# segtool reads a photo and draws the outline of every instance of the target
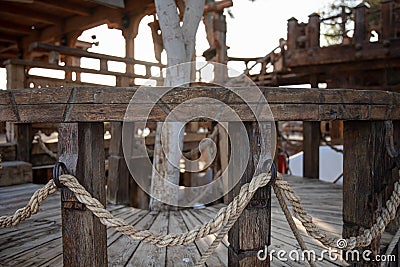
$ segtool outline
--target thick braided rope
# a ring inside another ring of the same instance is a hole
[[[278,180],[276,183],[282,191],[291,204],[296,218],[299,219],[309,235],[319,241],[324,245],[329,247],[341,249],[352,249],[356,247],[364,247],[369,245],[374,238],[382,234],[389,222],[395,218],[397,209],[400,203],[400,188],[399,181],[394,184],[394,190],[391,196],[386,203],[386,208],[383,209],[379,216],[375,221],[374,225],[368,229],[366,229],[359,236],[347,238],[345,247],[338,245],[339,239],[329,236],[320,230],[316,224],[312,222],[312,217],[308,215],[301,204],[299,196],[294,191],[286,181]]]
[[[131,239],[145,242],[153,244],[159,247],[182,245],[186,245],[198,240],[208,235],[213,234],[220,230],[223,226],[230,224],[233,218],[245,208],[257,189],[266,185],[271,179],[270,175],[264,173],[253,177],[250,183],[246,183],[241,187],[239,195],[235,197],[229,205],[220,209],[214,218],[200,226],[197,226],[193,229],[185,233],[177,234],[173,233],[165,235],[161,235],[155,234],[148,230],[139,230],[132,226],[122,219],[114,217],[110,212],[105,209],[103,205],[81,186],[75,177],[71,175],[61,175],[60,180],[62,184],[70,189],[76,195],[77,199],[87,207],[95,216],[99,218],[102,224],[114,228]]]
[[[37,213],[40,205],[48,196],[56,192],[57,188],[52,179],[43,187],[34,192],[28,203],[25,207],[16,210],[14,214],[9,216],[0,216],[0,228],[15,226],[21,222],[28,218],[33,214]]]
[[[108,211],[104,207],[97,199],[93,198],[77,180],[73,175],[61,175],[60,180],[64,185],[74,192],[78,200],[82,203],[97,216],[104,225],[116,228],[120,232],[125,235],[134,240],[138,240],[154,244],[159,247],[173,246],[178,245],[186,245],[206,236],[215,233],[222,228],[221,233],[226,231],[230,227],[251,199],[257,189],[266,185],[270,180],[271,176],[264,173],[253,177],[250,183],[244,184],[241,188],[240,192],[227,207],[221,208],[214,218],[200,226],[196,226],[193,230],[180,234],[157,235],[147,230],[139,230],[128,224],[122,219],[116,218]],[[369,229],[364,230],[364,233],[356,237],[351,237],[347,239],[347,247],[338,246],[338,239],[328,236],[319,229],[312,221],[312,217],[307,214],[302,205],[298,196],[286,181],[281,180],[277,180],[276,185],[280,189],[291,204],[296,217],[300,220],[310,236],[318,240],[326,246],[342,249],[352,249],[356,247],[363,247],[368,246],[375,237],[383,233],[388,223],[395,217],[397,208],[400,203],[400,187],[399,182],[395,183],[393,192],[390,198],[386,203],[386,208],[382,211],[380,216],[376,219],[376,223]],[[28,203],[25,207],[17,210],[13,215],[0,217],[0,227],[7,227],[14,226],[37,212],[40,204],[50,195],[54,193],[57,189],[53,181],[49,181],[44,187],[36,191]]]

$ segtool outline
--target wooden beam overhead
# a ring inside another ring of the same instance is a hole
[[[70,4],[66,1],[61,1],[45,0],[41,0],[39,1],[35,1],[35,4],[39,4],[44,7],[50,7],[56,9],[57,9],[70,13],[82,16],[89,16],[92,14],[91,13],[90,9],[82,7],[74,3],[75,4]]]
[[[35,41],[46,41],[52,38],[58,37],[66,33],[69,33],[81,30],[85,30],[106,23],[111,22],[116,23],[120,23],[123,15],[120,10],[115,9],[111,9],[103,6],[100,6],[94,10],[92,16],[74,16],[65,20],[63,29],[62,29],[56,25],[47,28],[40,32],[40,37]]]
[[[0,42],[10,43],[14,43],[18,41],[18,37],[17,36],[6,33],[5,33],[0,30]]]
[[[19,34],[30,34],[35,32],[33,28],[32,30],[31,27],[27,25],[23,25],[14,23],[13,22],[0,19],[0,30],[3,32],[11,32]]]
[[[92,2],[93,2],[107,6],[115,8],[123,8],[125,7],[124,0],[88,0]]]
[[[25,7],[23,8],[22,9],[20,5],[15,5],[7,3],[2,3],[1,9],[0,10],[0,14],[6,13],[6,14],[21,18],[28,18],[33,21],[40,22],[48,24],[52,24],[52,25],[61,23],[61,19],[53,14],[50,14],[36,10],[33,10]]]

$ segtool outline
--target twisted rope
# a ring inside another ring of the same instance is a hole
[[[398,180],[394,185],[394,190],[390,198],[386,202],[386,207],[382,211],[375,221],[374,225],[368,229],[365,229],[362,234],[355,237],[346,238],[346,246],[338,245],[338,243],[343,239],[336,238],[329,236],[318,228],[318,226],[312,221],[312,217],[308,215],[301,203],[299,197],[289,185],[286,181],[281,180],[276,182],[280,189],[291,204],[295,216],[303,225],[309,235],[317,240],[327,247],[350,250],[356,247],[365,247],[371,244],[371,241],[376,237],[382,234],[389,222],[395,218],[396,211],[400,203],[400,186]]]
[[[187,245],[196,241],[208,235],[213,234],[221,230],[211,246],[204,255],[205,260],[211,254],[240,215],[251,199],[257,189],[266,185],[271,180],[271,175],[264,173],[253,177],[250,183],[246,183],[241,187],[240,192],[227,207],[221,208],[215,216],[207,222],[185,233],[177,234],[173,233],[165,235],[155,234],[148,230],[139,230],[128,224],[125,220],[115,217],[108,211],[104,207],[97,199],[92,197],[74,176],[65,174],[60,176],[60,182],[74,193],[79,201],[84,204],[95,216],[99,218],[102,224],[114,228],[131,239],[145,242],[153,244],[159,247],[182,245]],[[300,220],[309,235],[319,241],[324,245],[329,247],[343,249],[352,249],[356,247],[364,247],[369,245],[374,238],[383,233],[388,223],[395,217],[397,208],[400,203],[400,188],[399,181],[395,183],[393,192],[390,198],[386,203],[386,207],[371,228],[365,230],[360,236],[347,238],[347,247],[338,246],[339,240],[329,236],[318,228],[312,221],[312,217],[308,215],[301,204],[299,196],[294,191],[286,181],[280,179],[275,182],[274,190],[281,191],[285,197],[291,204],[295,217]],[[23,208],[17,210],[13,215],[0,217],[0,227],[6,227],[15,226],[33,214],[37,213],[39,205],[50,195],[56,192],[57,188],[52,179],[45,186],[34,193],[27,205]]]
[[[56,160],[58,160],[58,158],[57,154],[53,152],[49,149],[48,149],[46,145],[43,141],[40,135],[41,134],[36,134],[34,137],[35,140],[37,140],[39,145],[42,150],[52,158]]]
[[[57,188],[52,179],[43,187],[34,192],[34,193],[26,206],[17,210],[13,215],[9,216],[0,216],[0,227],[4,228],[5,227],[9,227],[18,225],[21,222],[28,218],[33,214],[36,214],[41,203],[50,195],[56,192]]]

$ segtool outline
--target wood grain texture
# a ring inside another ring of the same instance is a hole
[[[0,117],[2,121],[33,122],[46,122],[51,121],[55,122],[102,121],[122,121],[129,103],[137,88],[130,88],[83,87],[71,89],[49,88],[38,89],[34,91],[25,89],[6,92],[0,92]],[[308,120],[312,121],[329,120],[378,120],[395,119],[400,116],[400,94],[392,92],[339,89],[322,90],[316,89],[260,88],[267,100],[275,120]],[[232,107],[243,121],[254,121],[254,115],[246,104],[233,92],[226,89],[205,87],[196,87],[191,90],[180,88],[168,93],[162,97],[162,101],[155,105],[148,101],[143,101],[135,106],[139,112],[152,108],[148,121],[163,121],[167,115],[165,109],[170,110],[187,100],[202,97],[214,98]],[[235,91],[251,99],[251,92],[246,88],[235,88]],[[166,89],[161,87],[151,87],[144,89],[156,95]],[[201,105],[206,104],[208,109],[221,110],[221,105],[212,105],[206,101],[197,103]],[[139,121],[147,118],[136,112],[135,119]],[[266,105],[260,105],[259,108],[266,109],[261,114],[268,116]],[[251,105],[258,105],[258,98],[247,103]],[[185,104],[186,111],[193,109],[193,104]],[[185,115],[185,111],[180,114]]]
[[[392,171],[393,162],[390,160],[385,147],[385,129],[384,122],[376,122],[378,121],[366,122],[355,121],[353,122],[348,121],[344,123],[344,157],[343,174],[344,178],[343,187],[343,219],[344,223],[343,236],[346,237],[357,235],[362,233],[364,229],[370,228],[375,222],[380,210],[385,206],[384,194],[388,183],[393,184]],[[361,250],[370,249],[374,255],[380,254],[380,236],[373,240],[371,245]],[[374,263],[361,261],[353,264],[356,266],[374,266]]]
[[[309,122],[303,121],[303,150],[304,154],[303,159],[303,176],[309,178],[319,178],[319,158],[320,122]]]
[[[251,201],[228,233],[228,239],[230,244],[228,254],[229,266],[269,266],[270,259],[261,262],[257,257],[257,252],[270,244],[271,222],[271,187],[265,187],[257,190]],[[271,155],[265,154],[261,154],[261,147],[267,146],[266,140],[260,136],[260,130],[257,123],[245,123],[245,125],[249,141],[250,152],[243,143],[239,149],[240,153],[232,153],[230,157],[238,157],[245,162],[246,169],[239,182],[229,194],[231,199],[238,194],[241,186],[246,183],[251,181],[252,177],[261,171],[257,164],[266,160],[271,159]],[[230,174],[232,172],[237,173],[240,166],[232,166],[232,163],[229,167]],[[235,123],[230,123],[229,127],[235,127]],[[249,153],[248,161],[245,161],[246,157],[246,153]],[[236,132],[232,132],[233,140],[234,140]]]
[[[103,123],[78,123],[76,124],[61,124],[59,129],[60,137],[60,161],[65,163],[70,173],[76,176],[82,186],[104,205],[106,201],[105,183],[104,133],[104,127]],[[64,188],[62,190],[62,225],[63,247],[63,262],[64,266],[103,266],[107,265],[107,238],[106,227],[88,210],[76,210],[77,205],[72,192]]]

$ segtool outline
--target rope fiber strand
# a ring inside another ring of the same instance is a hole
[[[226,207],[221,208],[215,216],[207,222],[185,233],[178,234],[174,233],[163,235],[155,234],[148,230],[140,230],[128,224],[125,220],[115,217],[108,211],[104,207],[97,199],[92,197],[74,176],[66,174],[60,176],[60,182],[74,193],[79,201],[85,205],[95,216],[99,218],[102,224],[114,228],[131,239],[150,243],[160,247],[183,245],[187,245],[196,241],[208,235],[219,232],[218,236],[199,262],[205,262],[208,256],[210,256],[245,208],[258,188],[262,187],[267,185],[271,179],[271,174],[263,173],[253,177],[250,183],[246,183],[241,187],[240,192]],[[374,238],[383,233],[388,223],[395,217],[397,208],[400,202],[400,189],[399,180],[395,183],[393,192],[390,198],[386,203],[386,208],[383,209],[375,223],[371,228],[364,230],[363,234],[346,239],[348,246],[338,246],[338,239],[329,236],[318,228],[312,221],[312,217],[307,214],[302,205],[298,196],[286,181],[282,180],[282,176],[280,173],[274,185],[274,190],[278,197],[281,194],[290,202],[295,217],[302,223],[309,235],[328,247],[342,249],[352,249],[356,247],[364,247],[369,245]],[[37,213],[39,205],[50,195],[56,192],[57,188],[53,180],[50,180],[45,186],[34,193],[27,205],[23,208],[17,210],[13,215],[0,217],[0,227],[8,227],[15,226],[33,214]]]

